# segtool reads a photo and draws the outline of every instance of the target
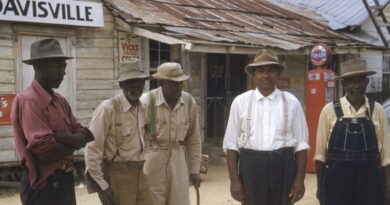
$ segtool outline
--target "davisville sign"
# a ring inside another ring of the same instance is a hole
[[[99,27],[104,27],[103,10],[102,3],[68,0],[0,0],[0,20],[9,21],[31,22],[42,23],[68,25],[80,26]]]

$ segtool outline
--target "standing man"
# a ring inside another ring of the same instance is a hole
[[[288,205],[294,203],[303,197],[305,190],[304,185],[306,158],[306,151],[309,147],[308,142],[308,130],[304,114],[297,98],[290,93],[276,89],[277,80],[284,68],[279,62],[275,54],[265,49],[256,55],[254,62],[246,66],[245,70],[251,77],[256,89],[248,91],[236,97],[232,103],[224,140],[223,147],[227,154],[227,160],[231,185],[230,189],[232,197],[246,205]]]
[[[346,95],[335,102],[327,104],[322,110],[320,115],[317,136],[315,157],[314,158],[316,165],[318,188],[318,196],[322,205],[344,205],[348,204],[361,205],[388,205],[390,202],[385,203],[385,193],[390,196],[390,142],[386,115],[381,105],[365,97],[365,91],[369,81],[368,76],[377,73],[367,69],[366,61],[359,59],[352,59],[341,64],[341,75],[335,78],[341,80],[341,84]]]
[[[87,183],[88,192],[98,192],[98,195],[103,205],[153,205],[152,199],[148,183],[147,178],[143,171],[144,159],[144,127],[145,121],[144,114],[144,110],[139,100],[142,94],[146,80],[150,76],[145,74],[138,60],[131,58],[129,62],[120,63],[118,83],[122,91],[114,97],[102,102],[100,106],[94,111],[90,126],[91,131],[94,133],[95,141],[88,143],[85,152],[87,175],[87,181],[93,183]]]
[[[93,134],[86,128],[81,126],[76,120],[72,113],[71,108],[64,97],[52,90],[59,87],[65,75],[66,61],[71,58],[64,55],[57,39],[44,39],[34,42],[31,46],[31,58],[22,62],[33,66],[35,75],[31,85],[17,95],[13,104],[11,115],[13,131],[15,138],[15,144],[20,156],[22,166],[24,170],[22,175],[21,184],[21,200],[23,205],[76,205],[74,186],[74,182],[72,168],[74,158],[72,154],[76,150],[84,147],[86,143],[93,140]]]
[[[145,153],[146,162],[144,168],[145,172],[149,178],[150,185],[155,205],[189,205],[189,178],[196,188],[199,188],[201,181],[200,174],[199,176],[201,157],[201,142],[196,102],[192,96],[186,92],[182,91],[183,85],[183,81],[189,79],[183,72],[179,63],[164,63],[157,68],[157,72],[152,77],[160,81],[160,87],[149,92],[143,95],[141,99],[147,110],[147,121],[145,142],[146,146]]]

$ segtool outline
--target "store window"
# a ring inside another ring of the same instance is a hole
[[[150,66],[150,75],[151,75],[156,72],[157,72],[157,67],[163,63],[171,61],[171,46],[157,41],[151,40],[149,40],[149,46]],[[158,84],[157,80],[151,80],[150,83],[150,89],[158,88]]]

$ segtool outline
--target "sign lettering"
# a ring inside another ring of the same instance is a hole
[[[103,8],[101,3],[79,1],[59,0],[0,0],[0,20],[12,21],[29,22],[56,24],[80,26],[100,27],[104,27]]]

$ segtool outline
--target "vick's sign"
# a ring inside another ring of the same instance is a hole
[[[11,21],[32,22],[41,23],[56,24],[80,26],[99,27],[104,27],[103,10],[102,3],[68,0],[0,0],[0,20]]]

